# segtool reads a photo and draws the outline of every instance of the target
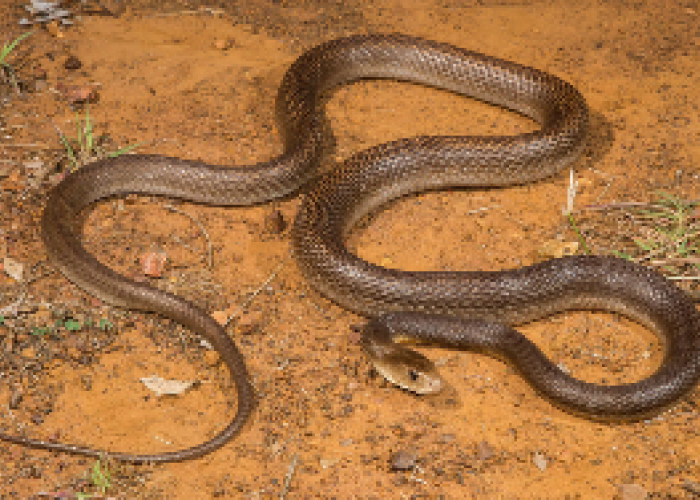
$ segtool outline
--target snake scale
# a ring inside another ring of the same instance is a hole
[[[97,161],[69,175],[51,190],[42,219],[42,236],[48,256],[70,281],[108,303],[128,309],[154,312],[176,321],[207,339],[227,366],[237,390],[237,413],[222,432],[200,445],[175,452],[147,455],[108,452],[4,434],[1,439],[33,447],[136,462],[168,462],[198,457],[217,449],[239,433],[255,407],[255,396],[242,355],[222,327],[201,308],[181,298],[117,274],[88,254],[81,244],[82,212],[97,200],[133,193],[173,197],[198,203],[233,206],[256,204],[288,195],[318,175],[324,137],[321,98],[329,89],[363,78],[383,78],[415,82],[475,98],[525,114],[541,125],[538,131],[505,137],[425,136],[385,143],[356,154],[320,179],[304,198],[292,230],[292,249],[302,274],[315,288],[344,307],[370,317],[363,336],[365,350],[384,370],[399,383],[404,376],[418,393],[438,388],[426,359],[393,343],[394,338],[407,336],[453,347],[469,347],[510,361],[537,390],[560,407],[596,419],[628,420],[659,411],[693,389],[700,375],[700,316],[691,300],[668,281],[651,270],[614,258],[593,256],[564,258],[504,272],[404,272],[372,265],[347,251],[344,236],[357,221],[389,200],[411,193],[454,186],[487,187],[520,184],[551,176],[573,161],[585,143],[589,113],[582,95],[572,85],[539,70],[443,44],[402,35],[362,35],[326,42],[302,54],[285,73],[275,105],[284,147],[280,156],[256,165],[233,168],[156,155],[127,155]],[[595,309],[620,313],[649,327],[665,342],[665,356],[660,367],[646,380],[619,386],[602,386],[578,381],[562,371],[511,326],[570,309]]]

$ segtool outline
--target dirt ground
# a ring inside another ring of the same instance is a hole
[[[699,2],[565,1],[446,0],[169,2],[133,1],[119,17],[89,11],[60,31],[39,29],[12,54],[22,93],[3,83],[0,116],[0,257],[24,267],[24,279],[0,275],[1,309],[27,294],[18,308],[5,313],[0,328],[0,428],[109,450],[148,453],[174,450],[198,443],[224,426],[234,409],[225,372],[196,336],[161,318],[109,308],[71,285],[46,260],[38,225],[46,192],[68,166],[55,126],[74,139],[79,98],[92,92],[89,114],[108,151],[139,142],[138,150],[234,165],[262,161],[281,152],[273,115],[274,95],[286,68],[306,49],[322,41],[354,33],[398,32],[425,37],[527,64],[563,77],[581,90],[594,113],[591,146],[575,169],[579,185],[575,206],[656,199],[661,191],[686,199],[700,199],[700,31]],[[201,459],[162,466],[105,465],[112,479],[103,496],[123,498],[646,498],[689,498],[700,495],[700,392],[696,391],[662,416],[634,424],[602,424],[571,416],[543,401],[508,365],[476,354],[425,348],[456,393],[457,404],[443,404],[395,389],[373,374],[351,330],[364,320],[327,301],[304,282],[289,255],[289,232],[276,232],[275,211],[291,222],[300,201],[298,195],[272,205],[223,209],[144,196],[101,202],[85,222],[86,246],[117,271],[185,296],[221,317],[237,313],[228,330],[243,351],[259,395],[259,407],[245,431],[227,446]],[[547,241],[578,241],[565,216],[569,171],[534,185],[484,191],[456,190],[423,194],[396,202],[352,234],[350,244],[362,257],[385,266],[414,270],[509,269],[532,263]],[[523,117],[444,92],[396,82],[361,82],[335,91],[326,106],[337,143],[328,165],[370,145],[417,134],[509,134],[535,127]],[[638,380],[658,366],[662,348],[652,333],[615,315],[583,312],[556,316],[521,329],[553,359],[587,381],[609,383]],[[98,478],[91,477],[96,460],[32,450],[4,443],[0,445],[0,498],[74,498],[78,492],[102,495]],[[149,376],[201,382],[179,396],[156,397],[140,381]],[[3,42],[27,31],[18,25],[25,2],[1,0]],[[613,233],[604,214],[580,214],[585,237]],[[150,251],[168,256],[162,278],[145,278],[141,258]]]

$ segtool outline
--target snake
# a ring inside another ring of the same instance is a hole
[[[280,83],[275,110],[283,147],[282,154],[261,163],[232,167],[161,155],[131,154],[97,160],[67,175],[49,192],[41,221],[41,234],[48,257],[68,280],[106,303],[126,309],[155,313],[181,324],[209,342],[227,368],[237,394],[235,413],[222,431],[199,445],[172,452],[145,454],[114,452],[2,433],[0,439],[36,448],[141,463],[169,462],[197,458],[218,449],[240,433],[256,408],[256,394],[242,354],[221,325],[196,304],[143,282],[136,282],[106,267],[84,248],[81,238],[84,213],[98,201],[134,193],[176,198],[197,203],[226,206],[254,205],[290,195],[309,185],[291,230],[291,249],[301,274],[316,290],[341,306],[370,318],[362,334],[362,347],[381,373],[417,392],[434,392],[442,387],[429,360],[397,342],[406,339],[484,352],[511,362],[534,388],[560,407],[589,417],[616,420],[634,419],[677,401],[695,386],[700,375],[700,314],[686,295],[654,270],[616,258],[597,256],[572,256],[508,271],[409,272],[377,266],[348,251],[344,241],[352,227],[388,201],[422,191],[457,187],[476,188],[523,184],[551,177],[578,158],[588,136],[589,112],[585,99],[574,86],[544,71],[446,44],[401,34],[351,35],[326,42],[307,50],[292,63]],[[508,136],[418,136],[381,144],[357,153],[326,173],[321,174],[325,140],[323,97],[332,89],[362,79],[389,79],[425,85],[484,101],[519,113],[540,124],[539,130]],[[664,341],[665,355],[660,367],[647,379],[626,385],[608,386],[586,383],[570,377],[513,327],[563,310],[592,309],[620,313],[650,328]]]

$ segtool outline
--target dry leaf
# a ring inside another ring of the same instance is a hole
[[[23,264],[8,257],[3,258],[3,268],[5,273],[17,281],[21,282],[23,278],[23,271],[24,267]]]
[[[155,376],[140,378],[141,382],[150,390],[156,393],[158,397],[165,395],[178,395],[189,389],[196,382],[194,381],[167,380],[154,375]]]
[[[211,313],[211,315],[216,322],[223,326],[226,326],[230,314],[229,310],[222,310],[220,311],[215,311]]]
[[[547,467],[547,460],[541,453],[537,452],[533,455],[533,463],[537,466],[540,471],[544,471]]]

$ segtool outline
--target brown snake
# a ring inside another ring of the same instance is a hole
[[[199,457],[216,449],[238,434],[255,406],[254,392],[241,354],[226,333],[205,311],[181,298],[128,279],[101,265],[81,244],[81,214],[97,200],[129,193],[159,195],[214,205],[250,205],[285,196],[316,176],[323,142],[321,97],[328,89],[362,78],[389,78],[438,87],[518,111],[541,124],[539,131],[508,137],[420,137],[383,144],[357,154],[329,174],[321,177],[303,202],[292,232],[292,247],[301,272],[318,290],[348,309],[377,318],[370,321],[363,341],[367,352],[374,356],[393,350],[392,338],[400,334],[481,350],[511,361],[534,387],[563,408],[595,418],[634,419],[665,407],[693,388],[700,374],[700,316],[690,299],[654,271],[610,257],[572,257],[505,272],[405,272],[382,268],[359,259],[345,248],[344,235],[360,218],[387,201],[409,193],[452,186],[500,186],[529,182],[552,175],[574,160],[584,143],[588,119],[586,102],[576,89],[560,79],[531,68],[446,45],[400,35],[353,36],[325,43],[301,55],[286,72],[277,97],[277,111],[285,152],[269,161],[248,167],[228,168],[182,159],[151,155],[127,155],[95,162],[68,176],[51,191],[42,219],[42,235],[49,257],[69,280],[108,303],[125,308],[159,313],[204,336],[221,356],[237,388],[238,413],[223,431],[202,445],[175,452],[151,455],[115,453],[1,434],[2,439],[39,448],[138,462],[167,462]],[[584,308],[619,312],[651,328],[665,340],[666,351],[663,363],[651,377],[637,383],[612,387],[583,383],[566,375],[522,335],[507,327],[565,310]],[[401,359],[421,360],[399,350],[399,364],[388,361],[419,384],[424,381],[420,365],[400,366]]]

